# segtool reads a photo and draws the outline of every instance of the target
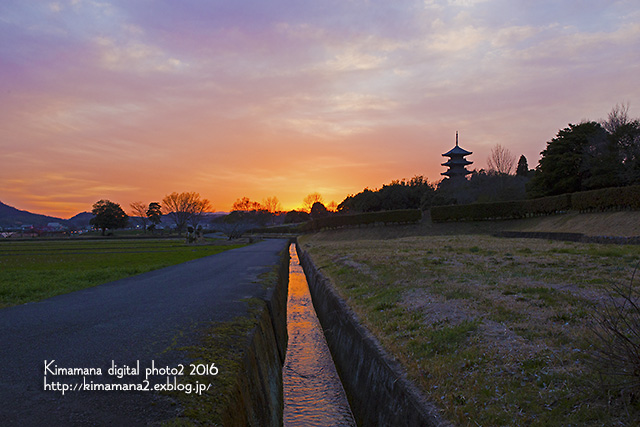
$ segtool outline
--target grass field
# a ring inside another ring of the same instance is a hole
[[[230,245],[219,242],[193,245],[184,244],[184,239],[142,239],[140,240],[45,240],[0,242],[0,308],[38,300],[176,264],[238,247],[243,245]]]
[[[637,400],[624,400],[602,388],[591,355],[596,344],[589,326],[593,316],[607,300],[607,290],[613,284],[628,285],[640,257],[640,247],[554,242],[532,239],[500,239],[479,233],[480,228],[492,228],[491,223],[461,226],[472,229],[475,234],[444,233],[429,226],[418,226],[416,233],[427,231],[432,235],[412,236],[410,229],[398,228],[406,237],[392,238],[394,227],[362,230],[365,238],[355,230],[327,232],[303,237],[300,243],[312,256],[316,265],[329,277],[349,304],[390,353],[394,354],[429,398],[441,408],[445,417],[458,425],[468,426],[525,425],[530,426],[639,425],[640,413]]]

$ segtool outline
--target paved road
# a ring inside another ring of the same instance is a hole
[[[136,361],[140,361],[142,371],[154,361],[157,367],[187,362],[179,351],[170,349],[190,342],[198,325],[208,321],[225,321],[246,313],[247,304],[239,300],[251,297],[264,297],[265,291],[256,279],[278,262],[278,252],[287,247],[287,240],[266,240],[259,243],[129,278],[37,302],[0,310],[0,425],[40,426],[77,425],[146,425],[172,416],[177,409],[167,397],[154,392],[96,391],[68,391],[63,395],[58,391],[45,391],[45,371],[49,385],[55,382],[74,384],[83,381],[79,376],[58,377],[45,370],[45,361],[53,361],[48,368],[101,368],[103,376],[85,377],[97,383],[118,382],[106,373],[113,361],[118,365],[136,366]]]

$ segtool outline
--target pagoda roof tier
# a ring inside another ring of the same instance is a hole
[[[448,162],[442,163],[442,166],[464,166],[472,164],[473,162],[460,158],[452,158],[447,161]]]
[[[441,175],[445,175],[450,177],[459,176],[463,176],[469,174],[473,173],[472,172],[465,169],[461,170],[463,171],[457,170],[449,170],[445,172],[441,173]]]
[[[445,153],[441,155],[447,157],[460,156],[464,156],[472,154],[473,153],[463,149],[457,145],[456,146],[446,153]]]

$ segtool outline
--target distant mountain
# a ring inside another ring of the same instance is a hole
[[[32,213],[27,211],[18,209],[0,202],[0,227],[5,228],[17,228],[26,225],[41,226],[45,226],[50,223],[59,223],[70,228],[79,228],[88,225],[90,219],[94,216],[89,212],[80,213],[67,220],[55,217]]]
[[[66,220],[60,218],[37,214],[15,208],[0,202],[0,228],[19,228],[24,225],[45,226],[50,223],[59,223],[72,229],[79,229],[88,226],[91,219],[94,215],[90,212],[82,212]],[[226,212],[215,212],[213,213],[204,213],[208,221],[219,216],[223,216],[229,214]],[[171,218],[167,215],[163,215],[162,220],[162,224],[166,226],[170,226],[172,222]],[[139,221],[137,217],[130,217],[130,225],[138,224]]]
[[[55,222],[64,223],[63,219],[38,214],[34,214],[24,210],[20,210],[0,202],[0,227],[6,228],[15,227],[19,227],[23,225],[47,225],[48,223]]]
[[[88,226],[90,221],[94,216],[91,212],[82,212],[72,217],[67,220],[63,220],[65,225],[66,225],[70,228],[82,228]]]

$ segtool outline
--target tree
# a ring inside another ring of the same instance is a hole
[[[147,228],[146,224],[147,222],[147,215],[146,215],[148,207],[142,202],[138,201],[130,204],[132,212],[132,216],[138,217],[142,225],[145,232]]]
[[[348,195],[338,206],[338,211],[346,213],[357,212],[373,212],[382,210],[381,197],[380,191],[378,190],[373,191],[366,187],[363,191],[355,195]]]
[[[609,114],[607,119],[599,122],[586,121],[576,125],[571,124],[566,128],[558,132],[557,136],[548,143],[533,177],[527,188],[528,197],[538,197],[600,188],[622,186],[640,183],[640,119],[629,119],[628,111],[629,106],[624,104],[615,106]]]
[[[586,142],[583,148],[581,169],[582,179],[580,190],[587,190],[625,185],[621,182],[620,175],[622,169],[622,163],[618,157],[618,151],[613,139],[600,124],[597,124],[597,130]]]
[[[150,228],[154,229],[159,223],[160,225],[162,215],[162,211],[160,203],[156,202],[151,202],[148,207],[146,212],[146,216],[152,224],[151,223]]]
[[[101,229],[104,237],[106,229],[112,229],[123,228],[127,225],[128,217],[119,204],[104,199],[97,202],[93,205],[92,214],[95,216],[90,220],[90,224]]]
[[[322,203],[324,202],[323,198],[320,193],[315,192],[308,195],[303,199],[303,206],[305,211],[310,212],[312,207],[314,203],[318,202]]]
[[[271,217],[271,214],[264,210],[234,210],[227,215],[216,218],[211,221],[214,229],[227,235],[230,240],[240,238],[246,232],[255,228],[264,227]]]
[[[408,209],[427,209],[431,206],[435,190],[435,186],[431,184],[422,176],[414,176],[411,180],[407,181],[404,179],[400,181],[395,180],[388,184],[383,185],[381,189],[373,191],[367,188],[355,195],[348,195],[337,207],[338,211],[343,212],[371,212],[383,210]]]
[[[525,177],[528,175],[529,171],[528,163],[526,157],[522,154],[519,159],[516,171],[516,175],[519,176]]]
[[[163,207],[164,213],[170,217],[175,223],[178,232],[182,232],[185,226],[189,223],[195,229],[204,212],[213,210],[208,199],[202,199],[198,192],[189,192],[177,193],[175,192],[163,198]]]
[[[267,198],[263,200],[262,207],[266,210],[272,214],[275,214],[281,211],[282,211],[282,207],[277,197],[273,196],[274,197],[267,197]]]
[[[287,212],[285,216],[284,222],[285,224],[296,223],[300,223],[308,221],[310,217],[309,213],[308,213],[304,211],[292,210],[288,212]]]
[[[483,203],[516,200],[520,200],[526,198],[526,191],[525,186],[528,178],[516,175],[500,174],[493,170],[485,171],[481,169],[478,171],[474,170],[466,183],[455,190],[453,194],[459,203],[469,203],[478,202]]]
[[[329,212],[324,205],[320,202],[315,202],[312,207],[310,213],[312,219],[315,219],[325,217],[329,215]]]
[[[243,211],[247,212],[252,211],[258,211],[263,209],[259,202],[252,201],[247,197],[243,197],[238,199],[233,203],[232,208],[233,211]]]
[[[601,122],[602,127],[610,134],[614,134],[621,128],[632,122],[631,121],[628,115],[629,107],[629,103],[625,104],[620,105],[616,104],[612,109],[608,116],[607,120]]]
[[[599,123],[591,121],[581,123],[577,125],[570,124],[567,128],[560,130],[555,138],[548,142],[545,150],[541,152],[542,157],[534,175],[527,188],[528,196],[533,197],[538,197],[576,192],[585,189],[584,183],[588,183],[587,179],[594,175],[590,168],[594,166],[588,162],[597,155],[597,149],[607,137],[607,133]]]
[[[490,170],[497,172],[499,174],[503,174],[507,175],[511,173],[515,163],[515,156],[505,147],[497,143],[491,150],[491,154],[487,159],[487,163]]]
[[[609,114],[607,120],[601,122],[602,127],[609,133],[611,142],[611,147],[615,153],[616,159],[619,163],[618,170],[618,178],[620,181],[620,185],[630,185],[640,183],[640,119],[631,120],[628,115],[629,103],[621,105],[616,105]]]

